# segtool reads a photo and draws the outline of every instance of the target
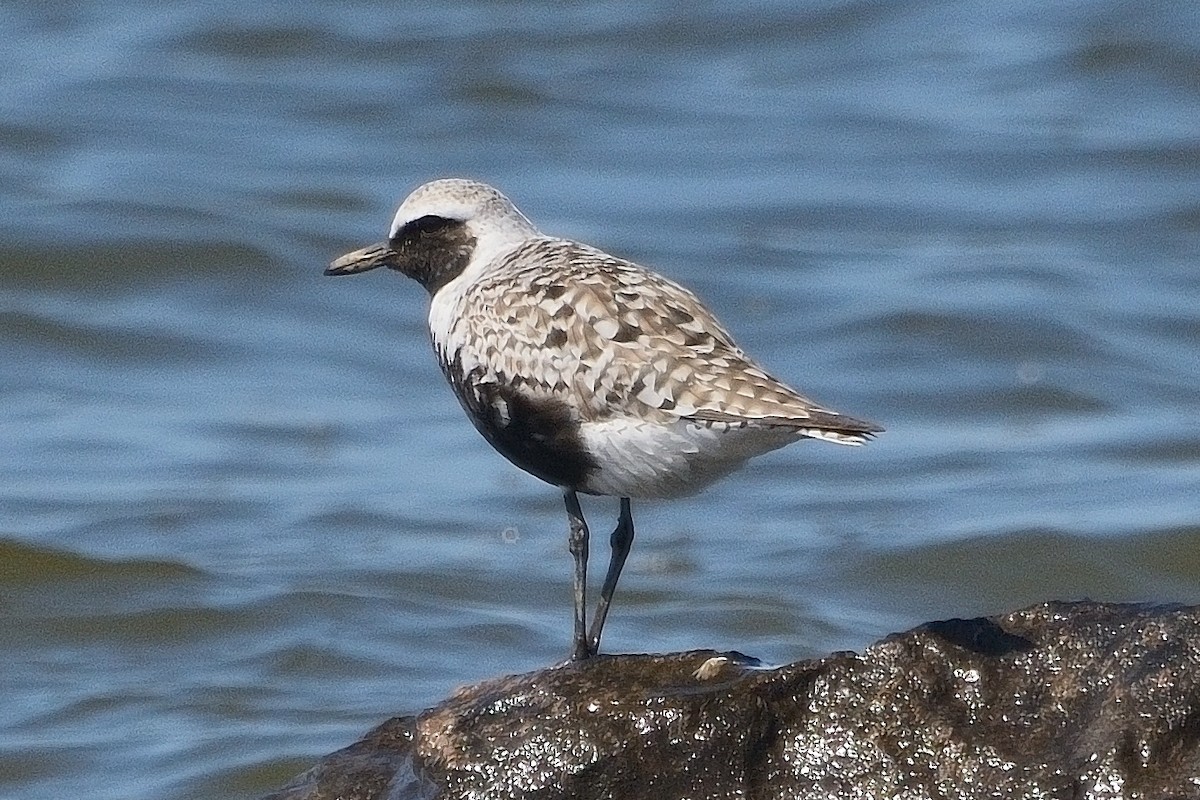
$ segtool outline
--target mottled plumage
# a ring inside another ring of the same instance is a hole
[[[544,236],[497,190],[473,181],[439,180],[417,188],[398,209],[388,241],[341,257],[326,272],[345,275],[387,265],[417,280],[431,293],[429,328],[442,369],[471,420],[492,445],[516,465],[565,491],[572,528],[572,551],[576,553],[576,658],[596,652],[608,604],[633,534],[628,499],[676,496],[693,492],[742,465],[749,458],[805,437],[857,446],[881,428],[818,406],[768,373],[746,355],[708,309],[687,289],[645,268],[578,242]],[[581,631],[584,565],[587,533],[574,492],[623,497],[612,561],[590,638]]]

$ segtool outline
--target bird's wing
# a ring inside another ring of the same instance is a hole
[[[678,284],[633,263],[571,241],[545,238],[533,240],[517,249],[466,294],[460,319],[471,326],[471,340],[488,343],[479,355],[492,371],[510,381],[515,374],[528,393],[568,397],[583,420],[596,420],[624,413],[666,420],[688,419],[709,423],[793,428],[802,433],[854,445],[869,437],[878,427],[822,408],[765,372],[736,345],[728,332],[695,295]]]

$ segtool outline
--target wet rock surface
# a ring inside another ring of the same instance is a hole
[[[694,652],[665,655],[612,655],[472,685],[416,717],[395,717],[299,776],[268,800],[400,800],[404,798],[792,798],[815,797],[890,798],[1200,798],[1200,608],[1052,602],[998,617],[934,622],[888,638],[864,650],[768,669],[737,653]]]

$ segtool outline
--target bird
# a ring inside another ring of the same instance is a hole
[[[419,282],[429,294],[428,327],[437,362],[466,414],[483,437],[512,464],[562,491],[568,519],[568,548],[573,560],[574,625],[571,661],[596,656],[615,589],[635,537],[630,501],[691,495],[743,465],[748,459],[805,438],[845,445],[863,445],[883,428],[821,406],[774,377],[742,350],[708,307],[690,290],[654,271],[584,243],[543,234],[501,191],[474,179],[443,178],[420,185],[400,203],[386,240],[332,260],[325,275],[344,276],[386,267]],[[618,521],[610,537],[611,554],[591,625],[587,626],[587,564],[590,532],[579,503],[578,494],[619,497]]]

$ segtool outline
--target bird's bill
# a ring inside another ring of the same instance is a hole
[[[334,260],[324,272],[325,275],[346,275],[359,273],[385,266],[391,266],[396,263],[399,254],[386,242],[381,242],[346,254]]]

